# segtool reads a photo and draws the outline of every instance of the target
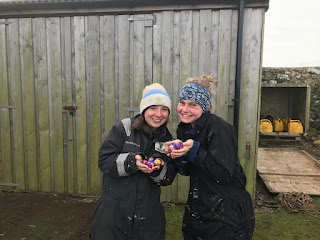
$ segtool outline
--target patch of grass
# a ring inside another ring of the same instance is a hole
[[[184,212],[184,207],[186,206],[182,204],[178,204],[164,203],[166,218],[166,240],[183,240],[182,231],[182,220]]]
[[[316,215],[312,215],[304,212],[294,213],[290,213],[284,208],[280,207],[275,213],[269,214],[256,214],[256,225],[253,237],[253,240],[273,240],[277,239],[282,240],[318,240],[320,235],[320,214]],[[170,204],[164,204],[165,207],[167,223],[166,228],[166,240],[183,240],[181,229],[182,225],[182,219],[184,211],[184,205]],[[313,203],[320,207],[320,197],[313,197]]]
[[[287,240],[315,240],[319,239],[320,231],[320,222],[318,218],[307,213],[302,212],[298,213],[288,213],[286,209],[282,208],[279,208],[278,212],[274,214],[256,214],[256,225],[253,237],[253,240],[272,240],[276,239]]]

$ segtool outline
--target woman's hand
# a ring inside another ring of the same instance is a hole
[[[177,150],[175,149],[171,149],[171,153],[168,148],[168,154],[166,150],[167,155],[174,159],[175,158],[181,157],[188,153],[189,151],[193,146],[194,140],[192,139],[188,139],[187,141],[183,142],[183,146],[182,148]],[[173,141],[164,143],[167,145],[171,145],[169,144],[173,142],[176,144],[182,141],[178,140],[175,140]],[[177,141],[179,142],[176,142]]]
[[[177,138],[176,140],[165,142],[163,146],[163,150],[164,150],[167,156],[171,156],[171,152],[169,146],[170,144],[174,143],[176,145],[179,143],[183,142],[182,141],[178,139]]]
[[[138,169],[145,173],[150,173],[156,170],[159,170],[160,168],[160,166],[152,166],[151,168],[146,165],[142,163],[142,156],[138,154],[136,156],[135,154],[136,165]]]

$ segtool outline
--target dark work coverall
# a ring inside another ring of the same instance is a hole
[[[167,128],[161,135],[157,136],[147,137],[142,131],[132,130],[129,137],[127,135],[122,120],[113,126],[101,147],[99,153],[99,167],[103,174],[103,184],[102,195],[99,200],[92,221],[90,237],[95,240],[165,240],[165,215],[163,206],[160,201],[161,185],[166,185],[171,184],[175,177],[176,171],[171,159],[164,154],[155,151],[155,142],[159,141],[163,142],[173,139]],[[136,153],[142,153],[148,157],[160,157],[165,161],[165,165],[158,170],[151,173],[147,174],[137,169],[135,158]]]
[[[195,139],[194,146],[198,146],[197,152],[192,148],[188,154],[178,160],[179,172],[184,175],[190,175],[190,184],[189,195],[183,221],[183,234],[185,240],[211,240],[215,239],[228,240],[234,239],[241,240],[251,239],[255,223],[253,206],[251,198],[245,188],[246,182],[246,176],[240,164],[238,156],[237,136],[233,126],[223,120],[215,115],[205,111],[197,121],[193,129],[190,124],[180,123],[177,130],[177,136],[179,140]]]

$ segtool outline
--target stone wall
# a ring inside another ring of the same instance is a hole
[[[311,88],[310,111],[310,127],[320,132],[320,67],[306,67],[304,68],[263,68],[262,79],[262,83],[304,83],[308,84]]]

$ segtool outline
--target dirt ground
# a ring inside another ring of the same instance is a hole
[[[2,190],[0,194],[0,240],[13,240],[17,239],[21,240],[36,239],[55,239],[64,240],[62,239],[79,240],[88,239],[88,235],[92,216],[98,197],[77,196],[62,194],[53,194],[33,192],[18,192],[6,190]],[[259,147],[295,147],[300,149],[304,149],[320,161],[320,147],[313,145],[313,141],[308,139],[299,141],[285,140],[280,141],[270,140],[260,140]],[[269,213],[275,210],[277,204],[274,200],[274,195],[270,194],[259,177],[257,177],[256,201],[255,204],[256,212],[263,213]]]
[[[88,239],[88,234],[92,215],[96,204],[97,198],[89,198],[60,194],[53,194],[33,192],[22,192],[6,191],[2,190],[0,196],[0,239],[12,240],[17,239],[21,240],[34,239],[78,239],[76,240]]]

